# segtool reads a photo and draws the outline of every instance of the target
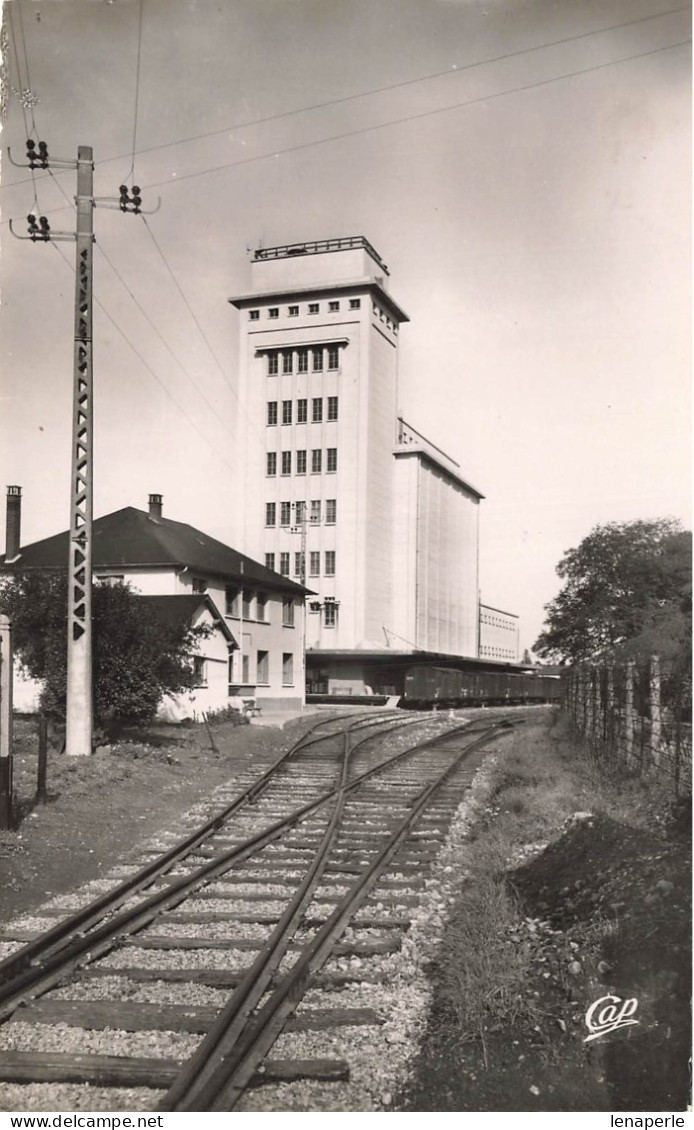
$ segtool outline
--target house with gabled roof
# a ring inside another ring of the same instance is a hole
[[[249,705],[265,711],[299,711],[304,703],[304,608],[306,589],[193,526],[164,517],[162,495],[151,494],[147,512],[129,506],[94,520],[92,531],[92,569],[96,583],[127,583],[151,604],[159,617],[208,624],[212,630],[192,658],[197,684],[190,693],[166,704],[171,716],[179,718],[195,716],[230,705]],[[0,570],[48,570],[66,566],[68,559],[68,530],[25,546],[20,545],[21,492],[19,487],[8,487],[6,552],[0,559]],[[27,708],[28,697],[18,685],[15,701],[18,709]]]

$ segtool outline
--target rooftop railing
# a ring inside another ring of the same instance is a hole
[[[293,244],[267,248],[259,248],[254,253],[254,260],[259,261],[271,260],[354,249],[363,249],[367,251],[385,273],[389,274],[388,268],[368,240],[361,236],[355,236]]]

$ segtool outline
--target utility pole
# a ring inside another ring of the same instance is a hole
[[[66,754],[79,756],[92,754],[93,714],[92,657],[92,530],[93,508],[93,328],[92,324],[93,210],[97,204],[139,214],[141,201],[139,187],[119,186],[119,198],[95,198],[93,194],[93,152],[90,146],[78,146],[77,162],[50,157],[47,144],[29,139],[26,143],[27,164],[18,166],[33,169],[77,169],[76,228],[75,233],[53,232],[46,216],[27,215],[29,235],[18,237],[10,222],[10,229],[17,238],[40,242],[74,240],[76,244],[76,269],[74,331],[70,519],[68,574]]]
[[[92,529],[93,507],[93,342],[92,309],[93,211],[93,155],[91,147],[79,146],[77,162],[76,230],[76,269],[71,476],[71,502],[68,580],[66,754],[86,756],[92,753],[93,702],[92,683]]]

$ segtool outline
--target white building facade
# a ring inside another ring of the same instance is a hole
[[[388,291],[388,269],[370,243],[360,237],[257,250],[251,266],[252,290],[229,301],[240,311],[240,506],[244,525],[237,535],[249,555],[316,592],[307,600],[306,647],[311,652],[424,649],[474,657],[478,654],[478,511],[481,494],[464,481],[456,464],[398,418],[398,348],[401,325],[410,320]]]

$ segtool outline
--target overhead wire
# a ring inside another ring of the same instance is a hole
[[[33,96],[29,78],[28,59],[26,53],[26,45],[24,41],[24,51],[27,79],[25,88],[20,62],[16,31],[13,16],[14,5],[9,5],[9,22],[10,32],[14,53],[17,82],[17,95],[21,106],[27,141],[31,138],[33,133],[38,138],[31,100]],[[31,168],[31,174],[30,178],[33,191],[33,211],[41,212],[38,199],[37,182],[34,168]],[[31,113],[32,125],[30,130],[27,115],[27,100]],[[21,17],[21,6],[19,10]]]
[[[224,369],[188,299],[179,282],[152,229],[145,216],[141,214],[141,218],[148,233],[163,263],[201,336],[207,347],[210,354],[232,394],[243,412],[248,423],[254,431],[264,451],[265,447],[265,441],[255,422],[250,417],[238,394],[229,380]]]
[[[100,253],[137,308],[150,326],[173,360],[189,380],[219,423],[233,434],[233,432],[228,423],[224,421],[215,408],[198,382],[177,356],[157,326],[135,294],[131,289],[107,252],[100,240],[95,240],[96,245]]]
[[[139,96],[142,43],[142,33],[144,4],[145,0],[139,0],[138,42],[137,49],[136,81],[135,86],[134,109],[133,135],[131,164],[129,176],[130,183],[132,184],[134,180],[137,135],[138,125]]]
[[[231,465],[214,447],[182,405],[167,387],[156,372],[139,351],[113,316],[101,301],[98,296],[94,294],[94,301],[115,329],[120,335],[143,366],[160,386],[165,394],[184,416],[187,421],[220,462],[224,463],[227,468],[234,473],[234,469]],[[74,275],[75,269],[56,244],[51,242],[51,245]]]
[[[484,104],[505,97],[543,87],[659,54],[688,45],[691,40],[679,40],[675,42],[613,60],[553,76],[549,78],[464,100],[460,102],[391,120],[288,146],[250,157],[223,163],[219,165],[145,184],[144,189],[170,188],[183,182],[220,172],[230,168],[240,167],[331,143],[421,120],[471,106]]]
[[[589,31],[504,53],[484,59],[461,64],[453,64],[444,70],[432,72],[394,83],[359,91],[339,97],[242,122],[233,123],[222,128],[143,148],[137,151],[138,156],[227,134],[231,131],[249,128],[316,110],[323,109],[444,77],[462,74],[472,69],[490,65],[555,47],[620,30],[690,10],[686,5]],[[131,154],[119,154],[97,161],[98,166],[122,159]],[[23,182],[16,181],[11,187]]]

